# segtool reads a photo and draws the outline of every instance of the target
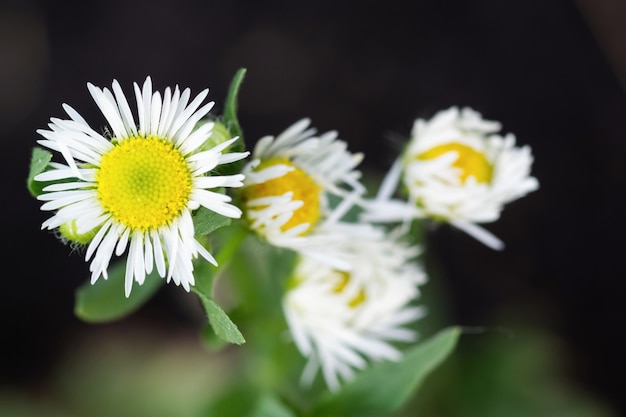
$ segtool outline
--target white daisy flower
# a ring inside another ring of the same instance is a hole
[[[283,300],[283,308],[290,332],[298,349],[308,360],[302,375],[302,382],[309,385],[320,368],[326,383],[331,390],[337,390],[341,382],[353,378],[357,370],[364,369],[370,361],[397,360],[403,355],[393,342],[410,342],[416,339],[416,332],[406,326],[425,315],[425,309],[411,304],[419,295],[418,286],[426,281],[426,276],[414,258],[420,253],[417,247],[408,245],[401,240],[399,234],[386,235],[382,230],[370,227],[369,234],[350,241],[344,241],[343,251],[349,254],[350,272],[340,271],[327,264],[305,256],[300,257]]]
[[[499,218],[504,205],[537,189],[539,185],[537,179],[529,175],[533,159],[529,146],[516,147],[514,134],[499,135],[500,123],[483,119],[479,113],[469,108],[452,107],[438,113],[430,120],[417,119],[414,124],[409,143],[384,180],[376,199],[368,202],[363,220],[383,222],[405,221],[426,217],[447,222],[466,232],[488,246],[498,250],[503,248],[503,242],[478,224],[495,221]],[[392,198],[401,178],[408,197],[408,201]]]
[[[353,154],[347,151],[347,143],[337,138],[337,132],[331,131],[315,137],[315,129],[309,128],[310,120],[306,118],[297,122],[276,137],[266,136],[259,140],[254,149],[251,162],[244,167],[243,171],[246,177],[241,194],[246,219],[251,229],[274,245],[325,257],[330,262],[342,263],[328,254],[328,247],[340,238],[334,225],[338,222],[358,196],[366,190],[359,181],[361,174],[356,168],[363,158],[362,154]],[[331,211],[329,200],[330,195],[339,196],[344,201]]]
[[[37,130],[45,139],[37,143],[61,153],[66,163],[50,163],[51,169],[37,176],[35,180],[52,182],[37,199],[44,201],[41,210],[56,212],[41,227],[53,230],[67,225],[79,235],[90,237],[86,251],[86,261],[90,260],[91,282],[95,282],[101,275],[107,278],[107,268],[114,252],[119,257],[128,249],[125,279],[125,295],[129,296],[134,281],[141,285],[155,265],[159,275],[189,290],[194,283],[192,259],[200,255],[216,266],[215,258],[195,239],[191,212],[202,206],[223,216],[239,218],[242,211],[229,203],[230,197],[209,189],[220,187],[241,187],[244,175],[214,176],[208,174],[219,165],[246,158],[249,153],[222,153],[238,138],[232,138],[208,150],[200,149],[210,135],[213,123],[198,123],[213,107],[213,101],[201,106],[208,93],[208,88],[190,102],[190,90],[166,89],[163,95],[152,91],[152,80],[147,76],[142,88],[134,84],[138,121],[137,125],[128,102],[118,82],[113,80],[112,91],[88,84],[89,92],[109,124],[111,139],[98,133],[68,104],[63,105],[71,120],[51,118],[50,130]]]

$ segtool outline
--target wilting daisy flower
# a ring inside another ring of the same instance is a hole
[[[353,154],[348,151],[346,142],[338,139],[335,130],[316,136],[314,128],[309,128],[310,119],[301,119],[276,137],[267,136],[260,139],[254,149],[251,162],[244,167],[245,179],[241,194],[245,217],[251,229],[274,245],[306,252],[311,255],[329,253],[328,247],[341,238],[331,225],[339,221],[349,207],[349,203],[340,204],[332,210],[328,199],[332,195],[351,203],[366,190],[359,181],[361,173],[355,169],[362,159],[362,154]],[[329,261],[333,261],[333,256],[326,256]]]
[[[499,135],[500,123],[483,119],[479,113],[469,108],[452,107],[438,113],[430,120],[417,119],[414,124],[409,142],[401,157],[396,162],[385,179],[376,199],[369,202],[363,218],[369,221],[406,221],[410,219],[426,217],[449,223],[466,232],[485,244],[495,249],[503,248],[502,241],[477,224],[491,222],[499,218],[504,205],[538,188],[538,181],[529,174],[533,159],[529,146],[516,147],[514,134]],[[401,178],[409,201],[392,198]]]
[[[244,159],[248,153],[222,153],[238,138],[233,138],[207,150],[202,147],[211,134],[213,122],[198,123],[212,109],[213,101],[201,106],[208,93],[206,89],[190,102],[190,90],[166,89],[163,95],[153,91],[149,76],[141,88],[134,83],[138,123],[118,82],[113,80],[112,91],[88,84],[89,92],[109,124],[111,138],[99,134],[69,105],[63,105],[71,120],[51,119],[50,130],[37,130],[45,139],[37,142],[61,154],[66,163],[51,163],[49,170],[37,176],[35,180],[52,182],[37,199],[45,201],[40,209],[56,213],[41,226],[48,229],[69,228],[79,236],[87,236],[86,261],[90,260],[91,282],[95,282],[100,276],[107,278],[107,268],[114,252],[119,257],[128,249],[125,278],[125,294],[129,295],[134,281],[141,285],[155,265],[159,275],[189,290],[194,283],[192,259],[200,255],[215,265],[215,259],[195,238],[191,212],[201,206],[227,217],[236,218],[241,216],[241,210],[230,204],[230,197],[209,189],[220,187],[238,187],[242,185],[244,175],[214,176],[210,174],[218,165]]]
[[[403,355],[393,342],[408,342],[416,340],[416,332],[406,326],[425,314],[424,308],[411,304],[419,295],[418,285],[425,283],[426,277],[415,258],[419,253],[418,248],[404,243],[398,234],[386,235],[382,230],[371,228],[368,234],[344,243],[344,252],[349,254],[350,272],[340,271],[307,256],[300,257],[283,300],[283,308],[290,332],[298,349],[308,360],[302,376],[303,383],[310,383],[320,367],[329,389],[336,390],[342,381],[350,380],[357,370],[364,369],[370,361],[398,360]]]

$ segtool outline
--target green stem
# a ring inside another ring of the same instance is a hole
[[[228,234],[225,242],[215,256],[215,258],[218,264],[218,269],[215,273],[213,279],[213,288],[215,287],[215,283],[221,276],[223,272],[227,267],[242,243],[249,233],[248,229],[237,224],[232,224],[232,226],[228,228],[231,233]]]
[[[202,293],[208,297],[213,297],[213,290],[216,281],[228,266],[235,253],[245,238],[249,233],[247,229],[237,224],[231,223],[231,227],[225,227],[215,231],[214,235],[218,241],[224,242],[214,256],[217,263],[217,267],[204,262],[199,262],[196,266],[196,283],[192,291]]]

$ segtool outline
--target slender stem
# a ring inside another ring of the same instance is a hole
[[[248,229],[237,224],[233,224],[229,228],[231,232],[227,235],[227,239],[215,256],[215,258],[218,264],[218,269],[215,273],[213,279],[213,287],[215,287],[215,281],[220,278],[223,272],[227,267],[243,241],[248,236],[249,232]]]
[[[214,232],[218,240],[224,242],[214,256],[218,266],[209,265],[204,262],[198,263],[196,270],[197,275],[195,284],[192,288],[193,291],[202,293],[208,297],[213,297],[213,290],[215,282],[226,268],[243,241],[248,234],[248,230],[240,225],[231,223],[231,226],[222,228]]]

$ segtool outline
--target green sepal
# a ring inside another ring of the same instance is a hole
[[[43,193],[43,188],[50,183],[48,183],[34,180],[34,177],[45,171],[52,158],[52,154],[44,149],[35,146],[32,151],[30,165],[29,174],[27,180],[27,186],[32,196],[37,197]]]
[[[354,380],[348,382],[336,393],[330,392],[321,397],[312,414],[316,416],[340,416],[344,417],[357,416],[361,417],[386,415],[399,409],[404,405],[418,389],[425,378],[443,362],[452,352],[456,345],[461,332],[457,326],[445,329],[406,352],[401,360],[393,362],[389,361],[376,364],[356,376]]]
[[[125,262],[119,262],[108,269],[108,280],[101,277],[93,284],[86,282],[78,288],[75,294],[75,302],[74,313],[81,320],[92,323],[103,323],[118,320],[134,312],[147,302],[163,284],[164,280],[154,271],[146,276],[142,286],[135,283],[129,297],[125,298]]]
[[[191,289],[199,298],[204,308],[211,326],[217,335],[226,342],[240,345],[246,342],[243,336],[236,325],[221,308],[213,300],[208,294],[198,287],[194,285]]]

